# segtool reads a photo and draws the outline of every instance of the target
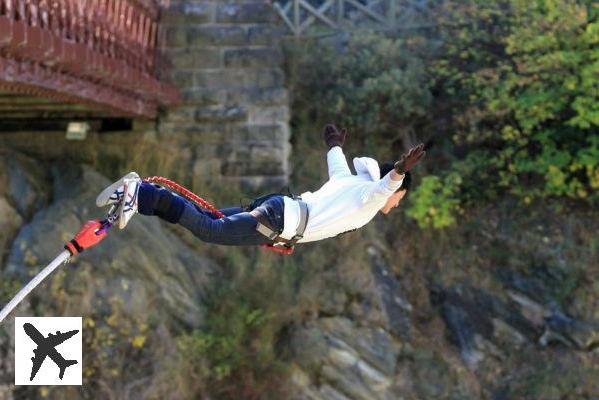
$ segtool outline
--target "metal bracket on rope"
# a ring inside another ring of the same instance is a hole
[[[107,230],[111,227],[115,220],[115,215],[109,214],[104,220],[93,220],[87,221],[73,239],[68,242],[64,245],[65,250],[61,253],[46,267],[35,276],[27,285],[23,287],[5,307],[0,312],[0,322],[2,322],[15,307],[50,274],[61,265],[70,260],[71,257],[82,252],[86,249],[94,246],[100,242],[107,234]]]

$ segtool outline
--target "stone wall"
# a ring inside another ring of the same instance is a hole
[[[157,127],[157,139],[166,146],[173,146],[180,154],[180,159],[188,168],[194,182],[217,179],[226,183],[240,184],[242,188],[265,188],[278,189],[287,182],[289,143],[289,117],[288,94],[284,86],[284,75],[281,68],[282,57],[279,41],[282,32],[269,1],[220,1],[188,0],[173,2],[162,18],[165,30],[165,58],[169,63],[166,68],[173,83],[182,90],[183,103],[167,111],[159,120]]]
[[[248,193],[280,189],[287,183],[289,146],[289,117],[288,94],[285,88],[280,42],[284,29],[268,0],[222,0],[218,1],[196,0],[172,0],[169,8],[162,11],[163,40],[161,47],[164,57],[163,79],[169,80],[181,90],[182,104],[163,111],[156,121],[135,119],[130,130],[107,132],[92,130],[85,141],[69,141],[60,127],[41,130],[24,118],[21,128],[9,129],[1,122],[0,145],[10,147],[42,161],[61,161],[65,159],[90,164],[109,177],[117,178],[132,168],[144,175],[166,175],[199,191],[211,182],[230,184],[232,189],[240,188]],[[67,121],[74,118],[71,114],[40,112],[38,121]],[[76,106],[71,105],[68,109],[73,111]]]

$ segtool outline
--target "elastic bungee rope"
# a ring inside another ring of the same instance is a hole
[[[202,208],[206,209],[214,214],[219,218],[226,217],[217,208],[205,200],[181,185],[169,179],[158,176],[153,176],[142,179],[147,182],[159,184],[178,194]],[[261,246],[266,248],[271,251],[281,254],[289,255],[293,253],[293,247],[279,247],[268,244],[262,244]]]
[[[65,250],[57,256],[50,264],[41,271],[25,286],[16,294],[13,298],[0,312],[0,322],[2,322],[15,307],[36,287],[50,274],[57,268],[64,263],[71,257],[71,253],[67,250]]]

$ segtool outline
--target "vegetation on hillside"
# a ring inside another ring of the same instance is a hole
[[[526,206],[537,199],[552,198],[572,199],[583,202],[597,202],[599,186],[599,5],[590,1],[545,0],[533,2],[510,0],[499,2],[471,1],[466,3],[446,2],[434,10],[436,29],[390,36],[375,34],[351,36],[346,43],[312,43],[295,50],[291,68],[294,104],[294,124],[301,129],[308,125],[314,129],[329,121],[348,127],[352,136],[348,151],[374,155],[380,159],[394,159],[410,144],[424,140],[429,146],[428,171],[415,190],[409,214],[423,227],[443,227],[452,225],[465,207],[494,201],[504,195],[514,195]]]

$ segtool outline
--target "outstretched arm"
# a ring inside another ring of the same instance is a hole
[[[346,129],[343,129],[340,133],[334,125],[330,124],[325,126],[324,135],[325,142],[329,148],[327,155],[327,162],[329,175],[329,179],[334,179],[339,177],[352,175],[350,170],[346,159],[342,149],[347,133]]]
[[[383,177],[377,182],[374,185],[370,193],[380,195],[387,197],[391,196],[395,191],[401,187],[405,174],[398,174],[395,170],[391,170],[388,174]]]
[[[401,185],[406,173],[411,169],[423,158],[426,153],[424,150],[424,143],[410,149],[407,153],[402,155],[399,161],[394,164],[394,169],[389,172],[386,176],[382,177],[377,183],[373,190],[374,193],[384,195],[387,197],[391,196]]]

